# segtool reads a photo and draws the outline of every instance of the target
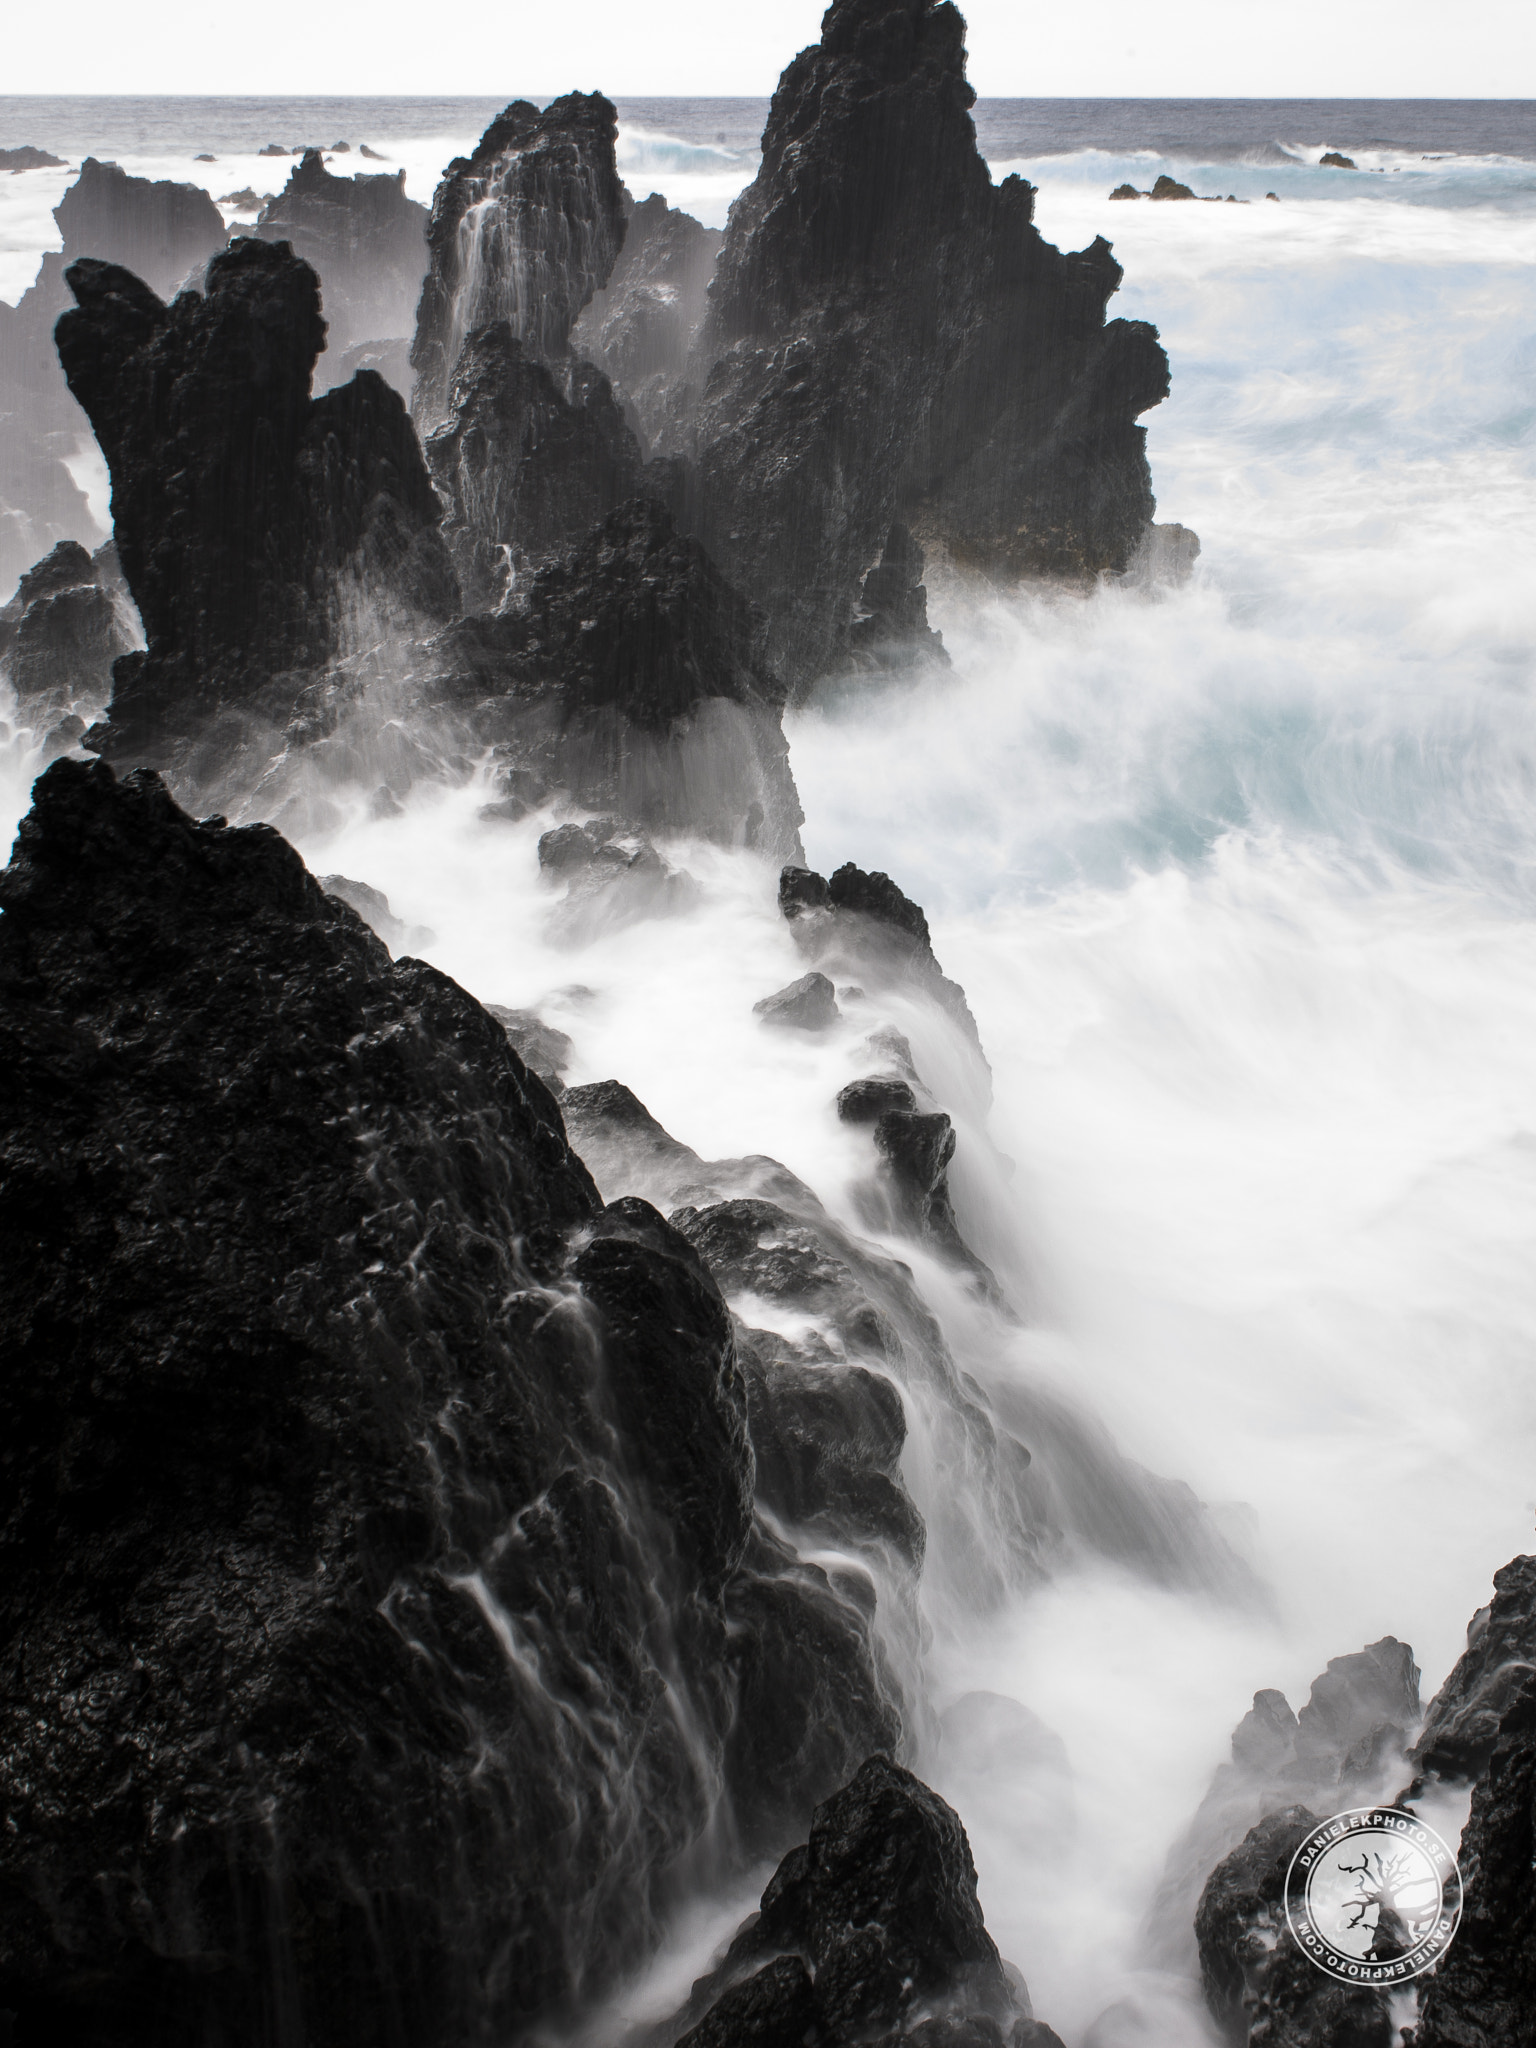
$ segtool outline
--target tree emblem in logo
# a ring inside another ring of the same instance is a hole
[[[1454,1854],[1431,1828],[1402,1808],[1380,1807],[1349,1810],[1319,1824],[1298,1846],[1286,1879],[1286,1912],[1292,1935],[1316,1966],[1339,1980],[1355,1983],[1389,1983],[1416,1977],[1435,1963],[1453,1938],[1461,1912],[1461,1879]]]

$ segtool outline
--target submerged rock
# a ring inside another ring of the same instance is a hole
[[[427,261],[427,209],[405,195],[405,173],[336,177],[327,171],[320,150],[306,149],[281,193],[266,204],[252,232],[263,240],[286,242],[320,277],[330,361],[361,344],[411,335]],[[330,363],[322,363],[316,391],[339,379],[323,376]]]
[[[249,723],[263,718],[280,732],[307,677],[334,660],[357,635],[453,616],[458,590],[437,527],[440,509],[402,401],[376,373],[361,370],[347,386],[311,400],[309,374],[325,342],[316,274],[286,244],[238,239],[208,266],[206,297],[183,295],[169,308],[139,279],[115,265],[83,260],[68,272],[79,307],[58,322],[58,348],[70,385],[89,415],[112,471],[117,547],[149,641],[147,652],[120,661],[108,719],[94,742],[115,761],[176,758],[226,723],[220,751],[233,752]]]

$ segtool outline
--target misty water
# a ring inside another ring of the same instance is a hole
[[[1391,1632],[1414,1645],[1429,1694],[1448,1670],[1495,1568],[1530,1545],[1536,1502],[1536,716],[1536,166],[1504,156],[1361,149],[1358,175],[1316,167],[1333,135],[1202,163],[1132,149],[992,160],[1038,184],[1041,229],[1065,248],[1109,235],[1127,278],[1110,311],[1156,321],[1172,363],[1173,395],[1146,420],[1160,514],[1201,534],[1201,562],[1183,589],[995,592],[933,562],[929,606],[955,664],[900,686],[848,689],[787,720],[811,866],[883,869],[927,909],[939,960],[966,988],[992,1071],[993,1100],[957,1032],[925,1005],[883,1002],[961,1134],[953,1184],[962,1228],[1023,1312],[1009,1323],[902,1245],[967,1370],[999,1408],[1051,1395],[1100,1422],[1127,1456],[1194,1489],[1270,1596],[1169,1589],[1067,1541],[1047,1583],[1023,1585],[999,1608],[966,1601],[935,1541],[922,1587],[927,1645],[903,1650],[928,1707],[910,1761],[962,1812],[991,1932],[1072,2048],[1180,2048],[1208,2039],[1188,1979],[1138,1943],[1164,1861],[1257,1687],[1280,1686],[1297,1706],[1326,1660]],[[298,843],[311,868],[367,880],[421,936],[414,947],[486,1001],[538,1009],[574,1040],[573,1083],[619,1076],[675,1136],[710,1158],[762,1152],[782,1160],[853,1226],[862,1139],[836,1121],[833,1096],[862,1066],[858,1021],[824,1040],[763,1031],[750,1005],[803,971],[764,860],[697,843],[666,848],[700,887],[685,913],[596,929],[561,925],[536,867],[541,817],[490,824],[484,783],[413,790],[403,818],[370,819],[362,790]],[[627,119],[620,168],[714,220],[753,170],[749,151]],[[761,1884],[688,1915],[655,1971],[620,2002],[627,2017],[665,2011]],[[463,131],[380,142],[423,200],[447,152],[479,129],[479,103]],[[1161,168],[1247,206],[1108,202],[1122,178],[1147,187]],[[906,1477],[933,1529],[951,1476],[931,1461],[915,1417]],[[14,298],[39,250],[9,189],[0,198]],[[7,824],[21,813],[36,756],[22,733],[5,754]],[[220,191],[248,181],[245,159],[195,171]],[[33,172],[33,217],[68,176]],[[1037,1722],[998,1716],[977,1694],[1018,1702]]]

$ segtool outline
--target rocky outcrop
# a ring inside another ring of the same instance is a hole
[[[694,338],[704,317],[708,288],[723,236],[654,194],[629,210],[623,244],[606,285],[597,291],[575,324],[571,339],[576,351],[607,374],[647,452],[677,434],[676,399]]]
[[[444,531],[458,571],[466,610],[495,610],[530,568],[572,547],[610,512],[643,489],[641,452],[602,373],[584,364],[574,366],[561,386],[546,366],[531,357],[505,321],[476,330],[466,338],[450,382],[447,420],[426,439],[426,460],[448,507]]]
[[[1321,1972],[1299,1946],[1286,1923],[1285,1884],[1295,1851],[1323,1815],[1294,1804],[1264,1818],[1216,1868],[1203,1891],[1195,1923],[1201,1958],[1201,1979],[1207,2005],[1224,2038],[1238,2048],[1280,2045],[1287,2048],[1396,2048],[1389,1992],[1379,1987],[1342,1984]]]
[[[858,611],[849,629],[848,644],[853,667],[896,672],[912,669],[925,661],[950,665],[940,636],[928,626],[926,590],[922,582],[925,554],[906,527],[895,522],[887,534],[879,562],[863,579]]]
[[[1355,1653],[1330,1660],[1298,1715],[1279,1690],[1263,1689],[1232,1736],[1230,1760],[1219,1768],[1196,1815],[1170,1855],[1150,1919],[1147,1942],[1160,1968],[1187,1967],[1197,1940],[1202,1974],[1214,2015],[1236,2042],[1245,2042],[1261,2011],[1291,2009],[1303,1994],[1327,1986],[1287,1935],[1276,1950],[1270,1936],[1284,1927],[1284,1879],[1296,1843],[1316,1818],[1391,1797],[1403,1782],[1404,1759],[1421,1717],[1418,1670],[1409,1647],[1390,1636]],[[1325,2001],[1305,2024],[1320,2027],[1333,2007]],[[1280,1959],[1269,1976],[1271,1949]],[[1312,2036],[1298,2033],[1298,2048]]]
[[[684,1855],[712,1822],[750,1853],[780,1853],[869,1750],[900,1742],[903,1727],[873,1639],[868,1576],[809,1564],[753,1510],[748,1412],[729,1313],[699,1249],[636,1194],[602,1202],[548,1091],[466,992],[418,959],[396,962],[349,905],[323,890],[271,828],[192,822],[153,774],[60,760],[41,778],[0,893],[0,1051],[9,1079],[0,1126],[0,1785],[0,1999],[19,2041],[269,2044],[275,2033],[382,2048],[508,2036],[606,1985],[644,1953]],[[795,1434],[790,1387],[763,1423],[777,1498],[876,1519],[858,1455],[885,1481],[884,1521],[902,1523],[897,1402],[849,1380],[844,1430],[816,1467]]]
[[[540,111],[528,101],[513,102],[487,129],[470,157],[453,160],[435,196],[428,234],[429,270],[420,301],[412,361],[418,379],[412,406],[425,434],[443,421],[462,345],[472,333],[503,322],[530,359],[548,364],[566,361],[572,323],[596,290],[607,282],[624,236],[623,190],[615,167],[616,112],[600,94],[569,94]]]
[[[1088,574],[1125,567],[1153,516],[1140,415],[1167,393],[1167,360],[1146,323],[1104,320],[1121,273],[1104,241],[1063,256],[1032,225],[1033,190],[1016,176],[995,187],[975,142],[960,14],[944,0],[837,0],[824,18],[822,40],[790,63],[773,98],[758,176],[732,209],[691,371],[694,407],[687,445],[698,462],[690,517],[724,571],[766,610],[769,654],[797,692],[844,660],[860,588],[896,518],[920,538],[992,573]]]
[[[117,574],[110,545],[95,559],[76,541],[63,541],[22,577],[14,596],[0,612],[0,679],[16,693],[18,716],[35,730],[49,733],[49,745],[62,748],[77,741],[111,696],[113,662],[137,643],[136,621]]]
[[[484,745],[490,745],[523,800],[540,790],[564,790],[575,803],[651,830],[693,830],[726,842],[760,846],[770,854],[797,846],[801,817],[779,719],[780,687],[756,654],[756,623],[749,607],[716,571],[697,541],[676,535],[664,510],[637,498],[594,528],[574,551],[537,572],[518,603],[497,614],[466,619],[435,639],[422,653],[418,685],[431,699],[454,708]]]
[[[450,618],[458,606],[455,579],[436,526],[440,510],[402,401],[375,372],[360,371],[348,385],[311,400],[309,375],[325,341],[317,277],[286,245],[245,237],[208,266],[206,296],[183,295],[168,308],[141,280],[116,265],[84,260],[68,272],[79,307],[58,322],[58,349],[71,387],[89,415],[112,472],[116,545],[148,638],[147,653],[120,662],[109,717],[95,743],[114,760],[182,758],[225,725],[217,750],[227,754],[252,719],[280,729],[304,680],[354,645],[394,628]]]
[[[1424,1987],[1415,2048],[1513,2048],[1536,2037],[1536,1556],[1519,1556],[1495,1574],[1493,1601],[1473,1617],[1466,1650],[1428,1710],[1413,1757],[1418,1773],[1410,1794],[1471,1784],[1470,1812],[1461,1836],[1459,1858],[1464,1884],[1463,1916],[1456,1939]]]
[[[834,984],[824,975],[813,971],[754,1003],[753,1012],[766,1024],[773,1027],[818,1032],[826,1030],[839,1020],[840,1013],[835,998]]]
[[[827,880],[810,870],[786,865],[779,882],[779,905],[802,951],[832,972],[834,979],[850,979],[877,989],[910,983],[932,997],[951,1017],[980,1056],[980,1038],[962,988],[943,974],[934,955],[925,913],[886,874],[860,870],[848,862]]]
[[[405,195],[405,173],[337,177],[328,172],[320,150],[307,149],[282,192],[265,206],[251,232],[264,240],[285,242],[319,274],[329,345],[316,382],[320,390],[338,379],[323,373],[345,352],[361,344],[411,336],[427,260],[428,210]]]
[[[817,1809],[808,1842],[786,1855],[764,1893],[760,1910],[743,1925],[719,1966],[695,1986],[687,2009],[663,2032],[690,2048],[731,2048],[746,2041],[767,2048],[794,2048],[808,2037],[836,2048],[857,2042],[952,2042],[967,2048],[1042,2047],[1056,2037],[1031,2022],[985,1928],[966,1834],[953,1810],[911,1774],[883,1756],[872,1756],[848,1784]]]
[[[123,264],[167,297],[199,269],[227,240],[221,214],[201,186],[131,177],[118,166],[87,158],[54,212],[64,248],[44,255],[36,281],[14,308],[0,300],[0,590],[64,538],[94,544],[104,536],[66,465],[87,427],[65,384],[53,346],[54,323],[72,304],[64,273],[72,263],[87,257]]]

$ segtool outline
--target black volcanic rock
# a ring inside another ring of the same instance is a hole
[[[876,987],[910,983],[932,996],[953,1018],[979,1055],[980,1038],[962,988],[943,974],[934,955],[925,913],[884,872],[866,872],[848,862],[828,880],[797,866],[786,866],[780,876],[779,905],[802,950],[839,980],[850,979]]]
[[[92,718],[105,706],[111,691],[113,662],[136,644],[131,613],[91,555],[76,541],[63,541],[22,577],[14,597],[0,612],[0,675],[15,691],[22,716],[35,726],[68,717],[78,708]]]
[[[478,330],[466,338],[451,380],[445,421],[426,440],[427,463],[448,506],[445,529],[468,611],[494,610],[504,598],[510,577],[573,546],[608,513],[641,490],[644,469],[639,447],[601,371],[577,365],[563,390],[547,367],[530,356],[504,320]]]
[[[1505,1705],[1474,1792],[1457,1854],[1466,1888],[1458,1934],[1425,1986],[1413,2048],[1522,2048],[1536,2037],[1536,1675],[1526,1671]]]
[[[36,280],[14,308],[0,301],[0,590],[60,539],[94,542],[102,537],[87,500],[66,468],[86,425],[61,373],[53,342],[54,323],[72,304],[64,271],[84,256],[124,264],[167,296],[223,246],[227,238],[219,208],[200,186],[132,177],[114,165],[87,158],[53,213],[64,243],[61,251],[45,253]]]
[[[1155,181],[1150,193],[1150,197],[1159,201],[1193,200],[1196,196],[1190,187],[1162,173]]]
[[[926,591],[922,583],[925,553],[905,526],[895,522],[887,534],[880,561],[863,579],[859,612],[849,630],[849,647],[855,666],[873,666],[900,671],[928,659],[949,666],[941,636],[928,627]]]
[[[839,1092],[836,1105],[840,1120],[855,1124],[874,1124],[886,1113],[893,1110],[913,1111],[917,1106],[913,1088],[898,1076],[867,1076],[848,1084]]]
[[[392,965],[382,945],[269,828],[192,823],[151,776],[62,761],[42,777],[0,893],[0,1053],[8,1078],[0,1137],[0,1780],[0,1998],[18,2043],[268,2044],[275,2029],[380,2048],[514,2034],[580,1983],[590,1994],[644,1951],[673,1861],[709,1822],[725,1744],[755,1739],[732,1697],[723,1600],[749,1538],[750,1462],[728,1313],[695,1252],[644,1202],[602,1205],[547,1092],[472,998],[419,960]],[[781,1783],[779,1834],[805,1810]]]
[[[614,164],[616,114],[601,94],[569,94],[540,111],[528,101],[514,102],[488,127],[471,156],[452,161],[435,196],[428,233],[429,270],[420,301],[412,361],[418,380],[412,404],[425,433],[442,421],[462,342],[483,327],[504,321],[530,357],[547,364],[566,360],[571,326],[594,292],[607,282],[624,236],[623,190]]]
[[[571,339],[577,352],[606,372],[648,451],[674,430],[678,382],[686,371],[691,344],[705,313],[708,286],[723,237],[654,193],[629,211],[623,244],[606,285],[596,293],[575,324]]]
[[[291,172],[285,189],[265,206],[252,232],[264,240],[285,242],[318,273],[332,359],[360,343],[411,335],[427,261],[426,232],[429,211],[405,195],[405,173],[336,177],[326,170],[321,152],[310,148]]]
[[[1428,1709],[1411,1758],[1421,1776],[1466,1783],[1479,1777],[1498,1740],[1503,1717],[1536,1680],[1536,1556],[1518,1556],[1495,1574],[1492,1603],[1477,1612],[1468,1629],[1467,1648]]]
[[[206,298],[186,293],[168,308],[136,277],[118,266],[85,260],[68,272],[79,306],[58,323],[58,350],[71,386],[90,417],[111,469],[117,547],[149,641],[147,654],[122,661],[100,750],[119,760],[162,755],[228,713],[237,724],[274,677],[320,670],[359,635],[365,640],[387,627],[452,617],[458,590],[437,527],[440,509],[402,401],[375,373],[362,371],[346,386],[311,400],[309,375],[325,340],[316,275],[283,243],[237,240],[208,266]],[[278,686],[277,722],[291,709],[298,684]]]
[[[924,542],[996,571],[1088,574],[1127,566],[1154,510],[1138,415],[1167,394],[1167,362],[1150,326],[1103,317],[1121,274],[1105,243],[1063,256],[1032,225],[1033,189],[1015,176],[995,188],[975,142],[960,13],[944,0],[837,0],[824,17],[822,40],[790,63],[773,98],[758,177],[733,206],[690,372],[696,409],[677,445],[696,458],[690,517],[726,574],[765,608],[769,654],[797,692],[843,661],[861,585],[898,518]]]
[[[970,2021],[969,2042],[1003,2048],[1003,2027],[1019,2017],[1016,1999],[983,1920],[966,1833],[951,1808],[904,1768],[877,1754],[866,1761],[852,1780],[817,1808],[807,1843],[786,1855],[762,1896],[761,1909],[739,1932],[718,1969],[694,1986],[682,2041],[696,2048],[746,2039],[788,2048],[805,2036],[807,2013],[818,2041],[832,2048],[859,2041],[927,2040],[935,2022]]]
[[[1345,1985],[1324,1974],[1300,1948],[1287,1925],[1284,1896],[1287,1873],[1298,1845],[1323,1816],[1297,1803],[1264,1818],[1216,1868],[1202,1893],[1195,1923],[1205,2000],[1225,2040],[1240,2048],[1376,2048],[1396,2048],[1388,1992],[1378,1987]]]
[[[614,512],[570,553],[537,572],[516,603],[498,614],[464,620],[436,638],[422,653],[418,685],[429,698],[455,707],[482,745],[493,745],[506,773],[563,789],[588,809],[611,812],[644,829],[688,829],[773,852],[798,850],[801,816],[779,718],[780,686],[758,657],[756,623],[750,607],[721,577],[696,540],[675,534],[668,515],[650,500],[636,499]]]
[[[823,974],[812,972],[753,1004],[754,1013],[767,1025],[813,1032],[823,1031],[839,1020],[839,1013],[832,982]]]
[[[65,161],[31,144],[0,149],[0,169],[13,172],[37,168],[63,168]]]
[[[1392,1796],[1403,1783],[1408,1746],[1420,1722],[1419,1675],[1410,1647],[1389,1636],[1356,1652],[1332,1659],[1315,1681],[1298,1716],[1279,1690],[1262,1689],[1232,1736],[1230,1761],[1221,1764],[1188,1828],[1170,1852],[1149,1919],[1149,1946],[1160,1966],[1175,1970],[1189,1962],[1197,1901],[1216,1881],[1212,1871],[1281,1812],[1304,1807],[1322,1815]],[[1265,1995],[1261,1957],[1255,1949],[1249,1974],[1253,1997]],[[1294,1996],[1293,1987],[1272,1994],[1282,2003]]]

